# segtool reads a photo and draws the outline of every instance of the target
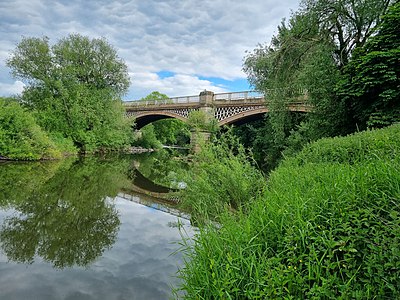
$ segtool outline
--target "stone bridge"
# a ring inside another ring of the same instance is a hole
[[[171,98],[163,100],[145,101],[132,101],[124,102],[127,116],[134,117],[136,122],[136,129],[139,129],[148,124],[157,120],[167,118],[175,118],[186,122],[191,111],[202,110],[214,117],[218,122],[219,126],[237,123],[244,123],[252,119],[258,118],[269,111],[268,102],[268,98],[262,94],[251,91],[213,94],[213,92],[205,90],[197,96],[191,96]],[[305,103],[306,93],[298,93],[294,100],[287,104],[289,110],[299,112],[309,112],[312,108]]]

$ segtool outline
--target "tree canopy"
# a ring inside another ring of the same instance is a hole
[[[47,37],[40,38],[24,37],[6,62],[11,69],[12,75],[23,80],[27,84],[20,98],[21,102],[35,113],[39,124],[48,131],[61,133],[72,140],[82,150],[89,151],[100,148],[113,148],[121,146],[128,141],[129,125],[123,117],[123,109],[119,98],[126,93],[129,86],[129,78],[126,64],[118,56],[115,49],[104,39],[93,39],[77,34],[71,34],[51,46]]]
[[[380,97],[398,98],[394,92],[396,73],[393,68],[398,63],[396,51],[390,54],[389,66],[384,67],[379,71],[380,66],[376,60],[372,63],[371,54],[377,59],[376,50],[372,50],[372,44],[376,44],[381,32],[385,27],[393,29],[391,38],[386,37],[383,44],[391,45],[390,40],[398,40],[398,29],[394,23],[388,22],[382,17],[394,1],[388,0],[303,0],[298,11],[294,12],[287,22],[283,21],[278,28],[278,32],[273,38],[270,44],[260,45],[244,58],[244,70],[255,89],[265,93],[271,111],[267,120],[272,130],[276,146],[282,150],[297,143],[301,143],[327,136],[343,135],[353,131],[358,127],[356,114],[361,102],[353,97],[351,101],[345,98],[342,93],[359,95],[369,77],[365,72],[380,72],[385,73],[386,79],[375,80],[374,93],[379,84],[381,88]],[[299,118],[288,112],[288,103],[300,95],[307,90],[306,100],[313,108],[313,112],[308,114],[303,118]],[[338,91],[338,87],[350,71],[346,67],[350,62],[353,66],[353,83],[357,77],[359,86],[353,92],[344,90]],[[365,47],[370,53],[363,62],[359,60],[361,53],[357,50]],[[375,111],[361,109],[366,116]],[[380,56],[382,60],[387,59],[388,52]],[[389,80],[393,84],[390,93],[388,87]],[[355,75],[357,67],[360,72]],[[392,109],[394,105],[385,106]],[[366,66],[367,60],[369,60],[369,67]],[[382,81],[388,83],[382,86]]]
[[[354,53],[354,57],[346,69],[346,77],[342,82],[339,90],[342,95],[348,102],[353,111],[354,117],[360,128],[371,127],[383,127],[400,120],[400,39],[400,3],[395,3],[389,9],[387,13],[382,17],[381,21],[368,41]]]

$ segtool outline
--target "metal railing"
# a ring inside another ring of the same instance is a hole
[[[224,100],[233,101],[238,100],[257,99],[263,99],[264,95],[261,93],[253,91],[241,91],[243,92],[238,92],[222,93],[214,94],[214,99],[212,100]]]
[[[159,99],[143,101],[141,100],[129,101],[125,101],[123,105],[130,106],[149,106],[160,105],[175,104],[196,103],[200,103],[200,95],[190,96],[176,97],[165,99]],[[261,99],[265,96],[261,93],[253,91],[241,91],[243,92],[238,92],[222,93],[214,94],[213,100],[224,101],[222,100],[231,101],[239,100],[256,99]]]

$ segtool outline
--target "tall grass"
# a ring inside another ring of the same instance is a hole
[[[186,245],[187,262],[180,274],[184,281],[181,287],[186,293],[186,299],[400,299],[400,159],[398,155],[400,148],[400,124],[385,129],[359,133],[348,137],[322,140],[308,146],[296,156],[285,160],[270,176],[265,191],[254,200],[248,213],[241,211],[233,215],[225,212],[220,214],[220,228],[210,225],[202,227],[192,246]]]
[[[253,167],[253,162],[243,147],[231,133],[227,132],[221,136],[211,144],[202,145],[202,151],[196,155],[191,168],[192,172],[184,179],[187,183],[187,188],[181,192],[181,206],[187,209],[191,212],[192,218],[195,222],[203,222],[210,219],[218,219],[221,213],[227,210],[231,212],[244,209],[263,189],[265,182],[262,172]]]

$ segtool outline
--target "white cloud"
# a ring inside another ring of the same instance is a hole
[[[174,76],[175,83],[205,85],[197,77],[213,77],[231,80],[246,77],[241,69],[245,51],[254,49],[258,43],[269,42],[281,19],[288,16],[291,9],[296,11],[299,0],[262,0],[248,0],[244,1],[234,0],[182,0],[144,1],[138,0],[126,1],[86,0],[53,1],[50,6],[46,0],[16,0],[12,1],[0,1],[0,23],[2,43],[0,50],[10,52],[22,36],[48,36],[52,43],[69,34],[77,32],[90,37],[104,37],[117,49],[119,54],[126,62],[131,73],[138,74],[155,73],[165,69],[179,75]],[[164,79],[160,81],[155,78],[153,91],[169,82],[173,83],[173,79]],[[139,95],[142,89],[134,84],[129,94]],[[179,86],[175,90],[189,91],[190,87]],[[187,76],[193,80],[183,80],[178,76]],[[5,76],[0,74],[0,79]]]
[[[20,94],[25,86],[23,82],[17,80],[13,83],[4,83],[0,82],[0,95],[8,96]]]
[[[145,72],[147,73],[132,73],[132,85],[135,92],[135,96],[131,95],[126,96],[126,100],[137,100],[149,94],[153,91],[158,91],[167,95],[170,97],[198,95],[202,91],[205,89],[216,93],[227,92],[227,90],[222,87],[218,86],[207,80],[203,80],[193,75],[181,74],[176,74],[170,77],[161,78],[155,73]]]

